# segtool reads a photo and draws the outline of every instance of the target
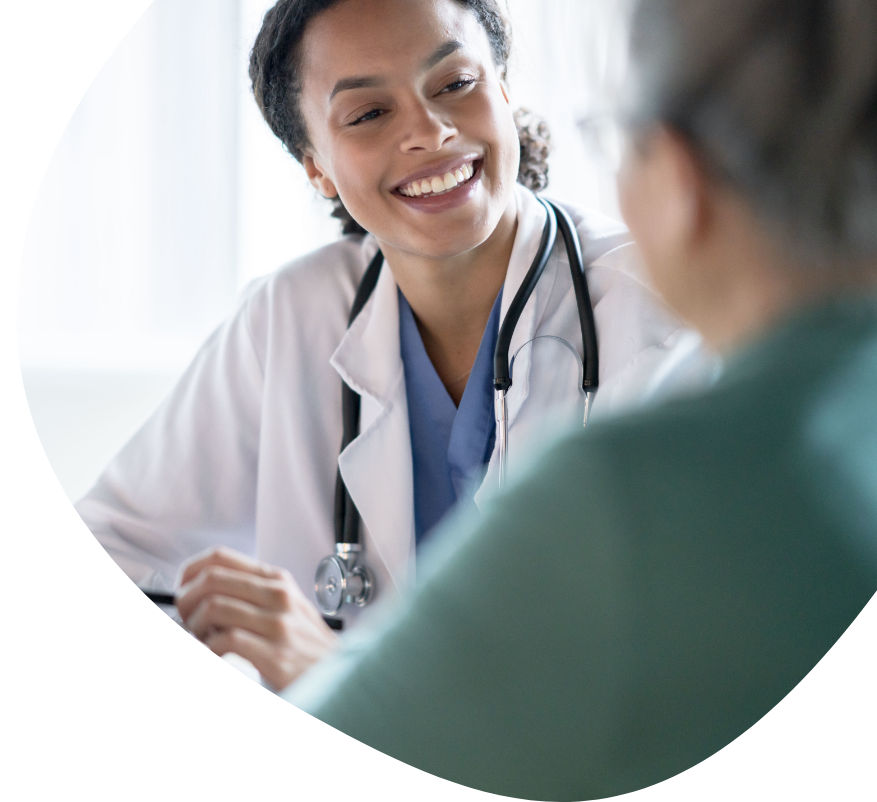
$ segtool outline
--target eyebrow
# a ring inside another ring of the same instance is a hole
[[[378,76],[358,76],[339,79],[334,86],[330,95],[330,101],[340,92],[354,89],[379,87],[384,84],[385,80]],[[430,56],[424,61],[422,67],[424,71],[432,68],[448,56],[464,47],[462,43],[456,40],[451,40],[444,43]]]
[[[464,47],[462,43],[456,40],[450,40],[441,45],[423,64],[423,69],[427,70],[433,67],[448,56]]]

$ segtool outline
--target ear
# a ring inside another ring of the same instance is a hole
[[[683,137],[663,127],[656,127],[628,139],[618,180],[619,198],[623,215],[637,243],[653,285],[668,303],[683,319],[694,320],[705,287],[709,287],[712,261],[709,256],[716,239],[718,212],[714,187],[693,149]]]
[[[703,234],[708,218],[708,196],[706,178],[692,149],[681,136],[661,126],[628,140],[624,159],[618,178],[620,199],[624,216],[637,239],[643,242],[652,242],[662,250],[666,248],[678,252],[687,251]]]
[[[510,104],[510,94],[509,87],[506,75],[504,74],[506,70],[499,65],[495,65],[496,74],[497,76],[502,94],[507,104]]]
[[[320,164],[315,160],[313,156],[308,154],[303,157],[302,164],[310,182],[318,192],[327,198],[333,198],[337,196],[338,192],[333,181],[326,173]]]
[[[710,182],[695,151],[688,141],[678,133],[661,128],[656,143],[660,160],[663,164],[664,177],[668,184],[668,201],[670,205],[671,219],[679,234],[693,244],[705,234],[710,220],[711,201]]]

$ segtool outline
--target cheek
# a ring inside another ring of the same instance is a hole
[[[372,150],[362,147],[353,141],[349,142],[334,143],[331,162],[332,180],[340,198],[349,212],[361,224],[371,231],[375,225],[375,215],[380,213],[382,198],[376,189],[380,184],[383,175],[381,161]]]
[[[335,181],[340,193],[344,196],[350,196],[350,200],[362,198],[373,192],[376,181],[375,174],[377,170],[377,160],[361,149],[350,147],[340,149],[334,162],[337,167],[334,172]]]
[[[497,122],[503,132],[502,141],[502,161],[504,168],[504,177],[513,184],[517,178],[520,162],[520,139],[512,115],[507,105],[495,110]]]
[[[487,96],[481,96],[466,110],[465,119],[459,119],[457,126],[463,136],[468,140],[486,143],[490,149],[493,175],[484,175],[501,185],[513,184],[517,177],[520,155],[520,144],[512,113],[499,85]]]

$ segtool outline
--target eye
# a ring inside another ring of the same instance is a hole
[[[349,123],[349,125],[357,125],[363,122],[367,122],[375,119],[384,113],[382,109],[373,109],[358,117]]]
[[[454,92],[474,83],[474,79],[465,77],[460,77],[450,83],[443,88],[442,92]]]

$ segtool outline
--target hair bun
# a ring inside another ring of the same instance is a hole
[[[547,123],[541,118],[526,109],[521,108],[514,112],[514,121],[517,128],[520,144],[520,163],[517,181],[534,192],[543,191],[549,184],[549,172],[548,157],[551,149],[550,132]]]

